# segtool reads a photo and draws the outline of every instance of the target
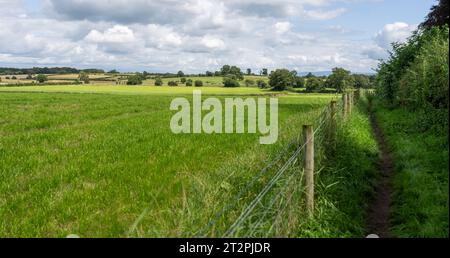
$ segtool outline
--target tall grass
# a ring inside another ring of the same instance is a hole
[[[172,113],[168,108],[172,97],[162,94],[140,94],[137,89],[139,95],[97,94],[29,93],[0,93],[0,237],[64,237],[71,233],[85,237],[168,237],[196,235],[219,209],[255,175],[287,142],[298,134],[302,124],[314,121],[331,96],[288,96],[280,98],[280,136],[277,144],[270,146],[260,146],[257,135],[175,135],[170,132],[169,123]]]

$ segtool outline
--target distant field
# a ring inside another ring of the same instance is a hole
[[[291,95],[280,97],[280,136],[277,145],[264,146],[259,144],[258,135],[249,134],[197,135],[175,135],[170,131],[169,122],[173,112],[168,109],[173,94],[190,94],[194,88],[142,87],[49,86],[37,87],[0,88],[0,108],[0,193],[8,193],[0,199],[0,237],[64,237],[72,233],[85,237],[151,236],[191,236],[200,230],[217,210],[232,196],[284,145],[299,133],[302,124],[313,122],[334,95]],[[245,95],[265,92],[251,88],[230,89],[207,87],[202,89],[205,94],[230,94]],[[72,94],[76,92],[94,92],[102,94]],[[25,91],[48,91],[42,94]],[[52,93],[53,91],[70,93]]]
[[[160,94],[164,95],[183,94],[191,94],[195,90],[202,90],[203,94],[218,95],[225,95],[229,94],[233,95],[266,94],[274,94],[274,92],[267,90],[263,90],[256,88],[249,88],[245,87],[235,88],[213,87],[170,87],[166,86],[160,87],[138,86],[118,86],[104,85],[106,86],[98,85],[75,85],[73,86],[36,86],[14,87],[0,87],[0,92],[62,92],[85,93],[106,93],[129,94],[134,94],[138,95],[145,94]]]
[[[223,77],[217,76],[218,77],[214,76],[215,77],[186,77],[184,78],[190,79],[194,81],[199,80],[203,82],[204,86],[221,87],[223,86]],[[268,83],[268,77],[258,76],[244,76],[244,80],[240,81],[241,87],[245,87],[245,80],[252,80],[256,82],[258,80],[263,80]],[[170,81],[174,81],[179,82],[179,85],[182,86],[181,82],[181,78],[177,77],[175,78],[162,78],[164,85],[168,85],[169,80]],[[150,79],[150,80],[145,80],[144,85],[149,85],[154,86],[155,80]]]
[[[120,76],[116,75],[106,74],[89,74],[89,78],[91,79],[90,85],[108,85],[115,84],[115,81],[119,80]],[[199,80],[202,81],[204,86],[217,87],[223,86],[223,77],[219,76],[208,77],[192,76],[187,76],[183,78],[194,80],[193,81]],[[0,76],[2,80],[0,84],[9,84],[30,83],[35,82],[32,80],[26,80],[27,75],[5,75]],[[52,83],[76,81],[79,77],[79,74],[64,74],[60,75],[48,75],[48,80]],[[241,86],[245,87],[245,80],[252,80],[254,81],[263,80],[268,83],[268,77],[264,76],[244,76],[244,80],[241,81]],[[164,86],[168,86],[168,81],[175,81],[179,83],[179,86],[186,86],[181,83],[181,77],[174,77],[172,78],[162,78]],[[155,86],[155,79],[148,79],[143,82],[143,86]],[[16,76],[17,77],[16,81],[11,79],[12,76]],[[10,79],[6,79],[8,76]],[[124,79],[123,82],[127,82]]]

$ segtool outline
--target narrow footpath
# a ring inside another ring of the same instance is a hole
[[[393,160],[387,143],[384,135],[378,123],[372,108],[372,104],[370,101],[369,106],[369,115],[371,124],[380,152],[380,158],[378,166],[380,175],[376,186],[374,199],[369,208],[369,212],[367,226],[368,234],[375,234],[382,238],[388,238],[392,237],[390,233],[390,226],[389,222],[390,214],[391,201],[393,190],[393,177],[394,171]]]

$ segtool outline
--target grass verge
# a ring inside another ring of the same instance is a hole
[[[366,221],[368,206],[372,197],[376,180],[377,164],[379,152],[377,144],[373,135],[367,112],[367,105],[365,101],[361,101],[353,108],[353,112],[350,118],[338,127],[335,146],[329,146],[329,153],[324,163],[325,165],[316,176],[317,177],[316,190],[317,210],[314,218],[300,228],[299,237],[364,237],[366,233]]]
[[[423,117],[419,113],[401,109],[389,109],[378,103],[375,106],[376,115],[391,148],[395,164],[395,174],[393,204],[391,216],[392,232],[397,237],[449,237],[448,176],[448,125],[440,124],[438,130],[435,125],[433,128],[422,128]],[[427,114],[428,118],[432,114]]]

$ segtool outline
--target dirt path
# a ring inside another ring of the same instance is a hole
[[[374,114],[372,110],[372,103],[369,103],[369,113],[371,125],[380,150],[379,171],[381,175],[375,189],[375,197],[369,208],[369,212],[367,229],[369,234],[376,234],[382,238],[387,238],[391,237],[389,230],[390,226],[389,223],[391,200],[393,189],[392,180],[393,182],[393,162],[386,140]]]

